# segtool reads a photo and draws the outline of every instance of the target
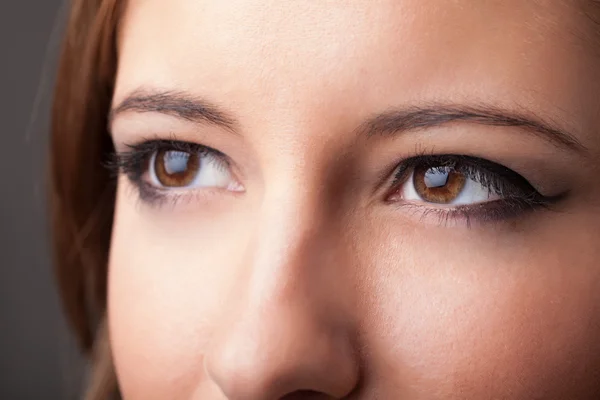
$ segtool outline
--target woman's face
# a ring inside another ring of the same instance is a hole
[[[180,0],[129,0],[120,28],[118,73],[110,125],[121,167],[109,267],[109,328],[117,373],[125,399],[219,399],[252,400],[351,398],[355,399],[597,399],[600,388],[600,33],[591,1],[354,0],[350,1]]]

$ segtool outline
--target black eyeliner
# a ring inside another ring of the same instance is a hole
[[[144,175],[148,172],[150,160],[155,153],[162,150],[182,151],[183,152],[201,154],[212,154],[228,163],[226,156],[217,150],[196,143],[176,140],[154,139],[156,140],[148,140],[138,143],[126,145],[127,150],[113,153],[109,161],[105,164],[115,177],[123,173],[134,185],[138,192],[139,197],[143,202],[154,205],[162,205],[167,199],[173,203],[177,203],[184,196],[172,193],[166,194],[170,190],[165,190],[155,187],[143,179]]]
[[[399,206],[421,212],[421,218],[434,214],[438,217],[441,225],[446,225],[449,220],[462,219],[470,226],[472,219],[483,222],[491,222],[515,218],[525,213],[539,209],[549,209],[554,204],[563,199],[567,194],[563,193],[556,196],[545,196],[535,189],[526,179],[516,172],[502,165],[481,158],[469,156],[452,154],[423,154],[406,159],[399,164],[393,176],[392,192],[396,191],[398,186],[405,183],[415,168],[429,168],[442,170],[449,167],[477,182],[494,194],[501,195],[501,199],[470,205],[460,205],[453,207],[435,207],[410,203],[399,202]]]
[[[500,195],[501,199],[473,205],[461,205],[454,207],[431,207],[412,204],[402,204],[413,209],[420,209],[423,216],[436,214],[443,225],[452,219],[464,219],[469,226],[472,218],[481,221],[496,221],[516,217],[528,211],[532,211],[538,208],[547,208],[567,195],[545,196],[540,193],[521,175],[502,165],[477,157],[452,154],[422,154],[404,160],[397,166],[393,176],[392,189],[405,182],[411,172],[417,167],[439,169],[450,167],[487,188],[492,193]],[[167,200],[174,205],[183,199],[186,195],[153,186],[143,177],[149,171],[149,163],[154,153],[163,150],[170,150],[214,155],[229,163],[227,157],[217,150],[195,143],[176,140],[155,139],[128,145],[126,151],[114,153],[112,159],[105,165],[117,176],[121,173],[127,176],[137,190],[139,197],[143,202],[154,205],[162,205]]]

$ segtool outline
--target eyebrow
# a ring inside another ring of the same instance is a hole
[[[368,136],[383,135],[392,135],[402,132],[420,130],[446,125],[451,123],[464,122],[482,125],[502,127],[516,127],[535,135],[554,144],[579,152],[587,152],[586,147],[572,134],[561,128],[543,120],[530,112],[520,114],[516,112],[487,105],[474,106],[438,104],[425,107],[412,107],[404,109],[388,111],[377,115],[364,122],[357,130],[361,133]]]
[[[128,95],[128,96],[109,112],[108,123],[111,126],[116,117],[120,114],[131,111],[141,113],[158,113],[172,116],[177,118],[196,123],[206,123],[222,127],[234,131],[237,123],[234,117],[220,107],[200,98],[181,92],[173,91],[155,92],[144,90],[137,90]]]
[[[552,123],[547,122],[530,112],[520,113],[487,105],[470,106],[457,104],[436,104],[423,107],[412,107],[389,110],[371,117],[358,126],[355,132],[368,137],[377,136],[393,136],[412,131],[422,130],[459,122],[500,127],[516,127],[561,147],[578,152],[587,152],[586,148],[574,135]],[[139,90],[132,93],[110,111],[108,120],[110,125],[117,115],[130,111],[141,113],[161,113],[195,123],[205,123],[218,126],[234,132],[238,124],[235,117],[221,107],[206,100],[186,93],[173,91],[155,92]]]

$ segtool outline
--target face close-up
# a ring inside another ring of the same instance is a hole
[[[118,58],[109,129],[114,144],[119,173],[108,270],[108,331],[119,388],[124,399],[276,400],[281,399],[600,399],[600,18],[600,7],[591,0],[335,0],[285,1],[263,0],[129,0],[118,22]]]

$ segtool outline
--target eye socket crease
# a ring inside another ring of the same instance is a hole
[[[459,104],[443,104],[442,103],[388,110],[370,117],[355,129],[355,134],[370,137],[379,135],[392,136],[455,123],[466,123],[505,127],[515,127],[541,138],[559,147],[585,155],[589,150],[579,141],[575,135],[537,116],[532,112],[517,112],[485,104],[475,106]],[[182,91],[162,91],[141,89],[133,92],[110,111],[108,118],[109,132],[114,121],[119,115],[127,112],[164,114],[193,123],[215,125],[237,134],[239,123],[234,116],[222,107],[206,100]]]

